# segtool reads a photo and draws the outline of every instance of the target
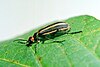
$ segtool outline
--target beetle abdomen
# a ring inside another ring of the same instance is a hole
[[[67,23],[63,22],[58,22],[54,23],[43,28],[38,31],[38,34],[41,35],[45,35],[52,34],[59,31],[65,31],[70,29],[70,27]]]

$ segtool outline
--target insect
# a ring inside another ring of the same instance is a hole
[[[82,31],[75,32],[69,33],[70,29],[71,29],[70,25],[64,22],[58,22],[51,24],[41,29],[34,33],[34,35],[30,37],[29,38],[28,40],[20,39],[16,40],[20,42],[18,43],[24,43],[20,41],[26,41],[26,43],[25,43],[27,47],[32,46],[33,43],[36,43],[35,48],[35,54],[36,52],[36,45],[40,42],[44,43],[46,40],[53,39],[56,37],[66,34],[74,34],[82,32]]]

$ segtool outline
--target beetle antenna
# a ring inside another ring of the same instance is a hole
[[[26,44],[26,42],[18,42],[16,43]]]
[[[28,41],[24,39],[17,39],[12,42],[19,41]]]
[[[17,39],[12,42],[22,43],[20,44],[26,44],[26,41],[28,40],[21,39]]]

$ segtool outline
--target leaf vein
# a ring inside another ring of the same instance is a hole
[[[39,67],[42,67],[42,64],[40,62],[39,60],[38,62],[37,55],[35,57],[34,53],[35,54],[34,50],[30,47],[30,48],[32,52],[33,57],[34,56]]]
[[[8,62],[19,65],[25,67],[31,67],[29,66],[24,64],[18,63],[20,62],[16,62],[13,60],[6,59],[4,58],[0,58],[0,60]]]

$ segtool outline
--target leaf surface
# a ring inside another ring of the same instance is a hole
[[[39,30],[37,29],[35,29],[25,34],[12,39],[1,42],[0,43],[0,67],[100,67],[100,20],[98,20],[95,18],[91,16],[86,15],[82,15],[82,16],[73,17],[63,21],[70,24],[71,28],[71,32],[83,31],[82,33],[72,34],[66,34],[55,38],[53,39],[59,41],[66,40],[61,43],[56,43],[51,40],[47,40],[44,44],[39,43],[38,46],[37,54],[34,54],[34,43],[32,47],[28,47],[24,45],[20,44],[16,42],[13,42],[13,40],[20,38],[28,39],[28,37],[33,35],[34,33],[35,32]]]

